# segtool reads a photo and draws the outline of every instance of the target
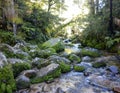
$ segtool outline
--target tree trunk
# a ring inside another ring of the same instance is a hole
[[[13,25],[13,29],[14,37],[16,37],[17,27],[17,26],[14,22]]]

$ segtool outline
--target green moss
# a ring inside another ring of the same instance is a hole
[[[69,56],[69,60],[73,61],[74,62],[78,62],[76,63],[81,62],[80,56],[79,58],[78,56],[74,54],[70,54]]]
[[[57,53],[64,51],[65,47],[63,43],[61,42],[59,42],[59,44],[58,42],[55,46],[51,47],[55,49]]]
[[[65,46],[64,45],[60,40],[59,38],[53,38],[49,40],[42,44],[42,48],[44,49],[49,48],[53,48],[57,51],[55,52],[58,52],[64,51]]]
[[[95,62],[97,63],[93,63],[92,66],[95,68],[105,67],[106,65],[106,63],[104,62]]]
[[[46,58],[54,54],[56,54],[56,53],[55,49],[51,48],[50,48],[43,50],[39,51],[37,55],[35,56],[42,58]]]
[[[0,87],[0,93],[5,93],[6,89],[6,84],[4,83],[2,83]]]
[[[51,79],[59,77],[61,75],[61,71],[60,67],[58,68],[52,72],[45,76],[41,77],[36,77],[32,79],[31,78],[31,83],[34,83],[32,84],[37,83],[38,83],[51,80]]]
[[[8,84],[11,88],[11,92],[12,91],[16,90],[16,86],[15,81],[12,70],[11,65],[6,65],[8,66],[4,66],[4,67],[0,69],[0,87],[1,85],[0,89],[1,87],[0,91],[3,91],[0,93],[6,93]],[[8,93],[8,92],[7,91],[7,93]]]
[[[14,77],[17,77],[20,73],[21,72],[24,70],[30,69],[31,67],[32,66],[28,63],[16,63],[12,65]]]
[[[12,89],[10,85],[7,85],[6,88],[6,92],[9,93],[13,93],[12,90]]]
[[[82,49],[81,54],[81,55],[85,56],[98,57],[101,55],[99,53],[95,51],[91,51],[86,49]]]
[[[83,72],[85,69],[85,67],[83,66],[74,66],[74,70],[78,72]]]
[[[50,61],[46,61],[46,60],[41,58],[41,59],[37,61],[32,63],[33,68],[34,67],[37,67],[39,69],[43,67],[45,67],[49,65],[50,63]]]
[[[64,73],[71,71],[71,66],[63,62],[60,63],[61,72]]]

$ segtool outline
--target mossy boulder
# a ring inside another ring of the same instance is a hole
[[[52,63],[56,63],[60,64],[62,62],[67,63],[65,64],[70,64],[72,62],[70,60],[64,57],[62,57],[55,55],[53,55],[49,57],[49,61]]]
[[[75,71],[79,72],[83,72],[85,69],[85,67],[84,66],[80,66],[76,65],[73,67]]]
[[[56,50],[52,48],[47,48],[49,49],[41,50],[40,50],[36,56],[40,57],[41,58],[46,58],[54,54],[56,54]]]
[[[30,79],[27,77],[23,75],[19,75],[21,76],[17,77],[16,81],[17,89],[23,89],[31,87],[30,86]]]
[[[39,83],[45,81],[51,80],[51,79],[59,77],[61,74],[61,70],[59,64],[51,63],[53,64],[48,65],[48,66],[41,69],[37,72],[37,76],[35,78],[31,79],[31,83]]]
[[[65,47],[64,43],[62,42],[61,42],[60,38],[53,38],[49,40],[42,44],[42,48],[45,48],[43,49],[48,48],[53,48],[57,51],[55,52],[59,52],[64,51]]]
[[[92,66],[95,68],[106,67],[107,64],[104,62],[94,62],[96,63],[92,63]]]
[[[17,90],[16,89],[16,85],[15,80],[13,74],[11,65],[7,65],[2,68],[0,68],[0,93],[14,93],[12,92],[11,91]],[[10,92],[8,92],[9,90]]]
[[[17,77],[20,73],[21,72],[25,70],[27,70],[31,68],[31,65],[28,63],[14,63],[16,64],[12,64],[13,71],[14,77]]]
[[[50,63],[50,61],[42,58],[37,58],[39,59],[34,59],[32,63],[32,67],[37,67],[39,69],[43,67],[45,67],[49,65]]]
[[[85,48],[82,49],[80,54],[83,56],[84,56],[97,57],[101,56],[99,55],[101,54],[97,51],[93,51],[88,49],[83,49]]]
[[[60,68],[62,73],[70,72],[71,70],[71,66],[63,62],[60,63]]]
[[[73,62],[78,63],[82,62],[81,61],[80,57],[78,57],[78,56],[74,54],[70,54],[68,58],[70,60]]]

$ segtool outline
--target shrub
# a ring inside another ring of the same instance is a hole
[[[11,65],[8,65],[4,66],[4,67],[0,69],[0,93],[12,93],[12,91],[16,90],[16,86],[15,81],[12,70]],[[9,87],[9,92],[8,90]]]
[[[14,77],[17,77],[20,73],[21,72],[24,70],[30,69],[31,67],[32,66],[28,63],[16,63],[12,65]]]
[[[11,86],[9,85],[7,85],[6,88],[7,93],[13,93],[12,90]]]
[[[85,69],[85,67],[83,66],[74,66],[74,70],[79,72],[83,72]]]

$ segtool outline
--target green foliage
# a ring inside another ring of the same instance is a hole
[[[0,87],[0,93],[5,93],[6,89],[6,84],[4,83],[2,83]]]
[[[49,49],[41,50],[35,55],[42,58],[46,58],[54,54],[56,54],[56,53],[55,49],[51,48],[47,48]]]
[[[99,53],[95,51],[91,51],[86,49],[82,49],[81,51],[81,55],[84,56],[88,56],[95,57],[99,57],[101,55]]]
[[[117,38],[105,37],[106,41],[106,46],[107,48],[111,48],[111,47],[120,42],[120,38]]]
[[[32,79],[31,78],[31,83],[35,84],[33,83],[39,83],[44,81],[48,81],[54,78],[56,78],[60,76],[61,75],[61,71],[60,67],[56,69],[52,72],[45,76],[41,77],[36,77]]]
[[[15,38],[13,37],[13,33],[9,31],[5,31],[1,29],[0,30],[0,43],[6,43],[11,45],[15,44]]]
[[[58,53],[64,51],[65,47],[65,45],[61,42],[60,42],[54,46],[53,47],[56,51]]]
[[[61,72],[64,73],[71,71],[71,66],[63,62],[58,63],[60,64]]]
[[[83,72],[85,69],[85,67],[83,66],[74,66],[74,70],[78,72]]]
[[[106,67],[106,63],[104,62],[96,62],[91,65],[95,68]]]
[[[3,91],[0,93],[12,93],[12,91],[16,90],[16,86],[15,81],[12,70],[11,65],[8,65],[4,66],[4,67],[0,69],[0,91]]]
[[[14,77],[17,77],[20,73],[21,72],[23,71],[31,68],[31,65],[28,63],[16,63],[12,65]]]
[[[7,85],[6,88],[7,93],[13,93],[12,90],[11,86],[9,85]]]

